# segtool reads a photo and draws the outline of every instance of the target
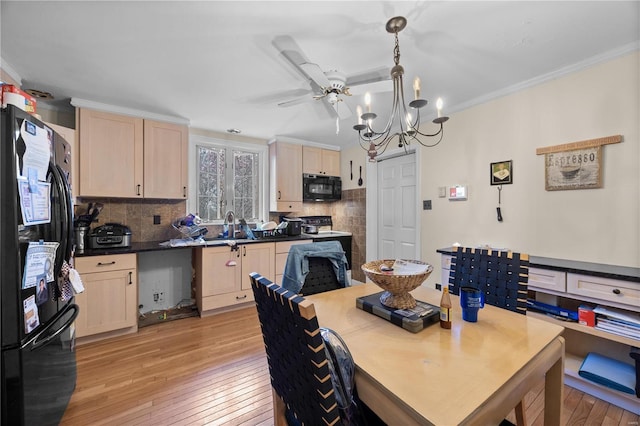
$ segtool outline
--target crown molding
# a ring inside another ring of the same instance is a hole
[[[533,87],[552,80],[560,78],[565,76],[617,58],[633,52],[640,50],[640,41],[636,41],[604,53],[592,57],[585,60],[536,77],[484,95],[470,100],[449,108],[449,112],[459,112],[490,101]]]
[[[316,147],[329,150],[337,151],[341,151],[341,147],[334,145],[325,144],[291,137],[285,136],[276,136],[268,141],[268,144],[271,144],[277,141],[294,144]]]
[[[8,63],[0,56],[0,68],[6,73],[13,79],[17,82],[20,87],[22,84],[22,80],[20,76],[10,64]]]
[[[71,105],[77,108],[86,108],[119,114],[127,115],[141,118],[154,120],[189,126],[190,124],[190,120],[185,118],[153,113],[146,111],[111,105],[88,100],[77,98],[71,98]]]

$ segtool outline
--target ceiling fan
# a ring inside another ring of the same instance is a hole
[[[277,37],[271,42],[289,63],[309,81],[311,88],[308,94],[286,101],[278,103],[278,106],[286,107],[303,103],[313,99],[322,100],[333,109],[336,115],[336,127],[339,120],[350,117],[352,113],[350,108],[344,101],[344,97],[351,96],[350,88],[376,82],[390,79],[389,67],[382,67],[348,76],[341,72],[336,70],[323,71],[320,66],[310,61],[292,37],[286,35]]]

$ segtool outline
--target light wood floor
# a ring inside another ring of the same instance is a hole
[[[240,425],[273,425],[271,390],[265,353],[255,307],[203,318],[187,318],[146,327],[135,334],[77,347],[78,373],[77,386],[61,425],[179,425],[183,424]],[[565,387],[562,425],[638,425],[638,416],[569,387]],[[543,425],[543,382],[542,377],[539,385],[528,394],[525,400],[528,424]],[[508,419],[515,423],[513,412]]]

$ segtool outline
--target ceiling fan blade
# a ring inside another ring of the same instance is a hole
[[[308,102],[313,100],[313,98],[309,96],[304,96],[297,98],[286,101],[281,102],[277,104],[280,107],[287,107],[297,105]]]
[[[300,67],[305,74],[320,87],[323,88],[329,87],[331,83],[325,74],[317,64],[307,62],[300,64]]]
[[[390,73],[390,69],[387,67],[381,67],[376,69],[362,72],[360,73],[351,75],[347,77],[345,84],[348,87],[350,87],[382,81],[388,80],[391,78]]]

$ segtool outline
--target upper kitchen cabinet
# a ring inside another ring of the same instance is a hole
[[[148,120],[144,120],[144,198],[160,198],[185,199],[187,195],[187,185],[188,177],[187,173],[188,131],[186,126]]]
[[[79,136],[79,196],[90,197],[152,198],[185,199],[187,192],[187,172],[188,130],[186,126],[160,122],[83,108],[78,108]]]
[[[278,212],[302,211],[302,145],[295,144],[276,141],[269,145],[270,171],[270,210]]]
[[[316,147],[304,146],[303,149],[303,173],[310,174],[320,174],[330,176],[340,176],[340,152]]]
[[[78,109],[79,144],[79,187],[78,196],[97,197],[141,197],[143,193],[143,119],[87,109]]]

